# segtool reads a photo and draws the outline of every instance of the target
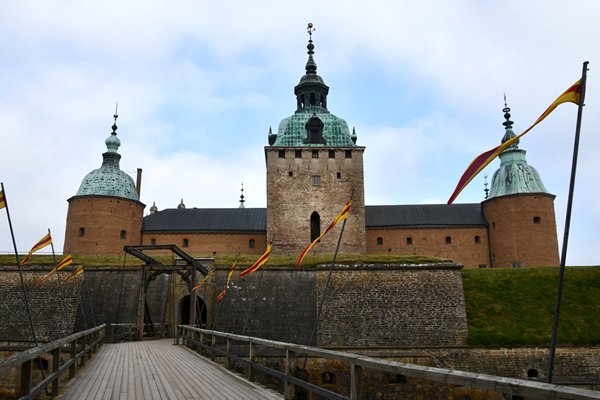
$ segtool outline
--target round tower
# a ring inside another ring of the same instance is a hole
[[[73,254],[117,254],[122,252],[125,245],[141,245],[141,230],[145,205],[139,201],[139,194],[132,178],[124,172],[120,170],[119,163],[121,156],[117,151],[121,143],[117,136],[117,129],[116,120],[118,116],[115,112],[111,135],[106,140],[107,151],[102,154],[103,159],[102,166],[86,175],[82,182],[76,195],[68,199],[69,203],[63,252]]]
[[[559,264],[558,247],[554,206],[554,196],[546,190],[538,173],[526,160],[526,151],[518,148],[519,141],[517,141],[498,156],[502,163],[493,175],[489,197],[482,203],[484,216],[488,222],[491,266],[496,267],[544,266],[554,266]],[[505,102],[504,115],[505,134],[502,139],[502,143],[516,136],[512,129],[513,123],[510,119],[510,111]]]
[[[351,134],[345,121],[329,112],[327,102],[329,88],[317,73],[317,66],[313,58],[314,46],[312,39],[313,25],[309,24],[308,58],[303,75],[294,90],[296,98],[296,112],[291,116],[283,119],[280,123],[276,134],[269,130],[268,138],[269,146],[265,147],[267,174],[267,240],[274,240],[273,251],[282,254],[298,254],[329,225],[340,212],[352,195],[352,208],[347,219],[340,251],[348,253],[364,253],[366,246],[364,203],[363,147],[356,145],[356,133]],[[333,253],[338,239],[336,234],[324,235],[318,245],[312,249],[311,253]]]

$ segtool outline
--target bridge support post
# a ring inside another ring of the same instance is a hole
[[[57,374],[56,378],[53,380],[52,384],[51,393],[52,393],[51,397],[56,397],[59,393],[59,385],[60,377],[58,374],[60,367],[60,347],[55,348],[57,349],[52,350],[51,355],[52,353],[52,372]]]
[[[249,354],[248,358],[250,362],[248,366],[248,380],[252,382],[254,381],[254,369],[252,365],[253,362],[254,364],[255,358],[255,345],[253,341],[249,341]]]
[[[293,383],[289,382],[288,377],[292,375],[296,367],[296,353],[290,350],[286,350],[285,373],[286,377],[284,383],[284,395],[286,400],[293,400],[295,393],[295,386]]]
[[[22,364],[21,369],[21,378],[20,391],[20,395],[23,396],[30,393],[31,389],[32,373],[32,360],[28,360]],[[41,363],[40,364],[40,368],[42,368]]]
[[[211,349],[210,354],[211,360],[213,360],[214,361],[216,357],[215,358],[216,352],[215,352],[217,336],[213,335],[211,335]]]
[[[350,399],[353,400],[359,400],[360,398],[362,382],[361,376],[362,368],[361,366],[355,364],[351,364],[351,376]]]
[[[226,368],[231,369],[233,364],[231,357],[230,358],[233,346],[233,341],[232,339],[228,337],[227,339],[226,346],[226,358],[227,356],[226,363]]]
[[[71,342],[70,347],[70,359],[73,360],[73,361],[69,368],[69,379],[73,379],[75,375],[76,359],[77,341],[75,340]]]

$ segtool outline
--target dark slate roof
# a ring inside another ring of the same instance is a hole
[[[193,231],[198,232],[227,232],[266,231],[266,208],[191,208],[187,209],[166,209],[144,217],[143,227],[143,231],[174,231],[189,232]]]
[[[386,227],[434,227],[465,226],[485,226],[488,222],[484,218],[480,203],[469,203],[465,204],[453,204],[449,206],[445,204],[401,205],[391,205],[365,206],[365,220],[367,228]]]
[[[143,232],[266,232],[266,208],[193,208],[191,209],[166,209],[144,217]],[[483,215],[480,202],[471,204],[454,204],[450,206],[442,204],[406,205],[382,205],[365,207],[366,228],[391,227],[443,227],[486,226],[487,222]]]

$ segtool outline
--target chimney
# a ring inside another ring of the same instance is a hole
[[[140,198],[141,200],[141,186],[142,174],[142,170],[141,168],[137,168],[136,190],[136,192],[139,200]]]

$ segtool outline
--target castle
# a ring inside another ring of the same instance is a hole
[[[86,175],[76,194],[69,199],[64,246],[64,254],[119,254],[125,245],[175,244],[193,256],[223,253],[262,254],[268,241],[273,241],[273,254],[298,255],[336,216],[351,197],[353,206],[347,219],[340,252],[359,254],[424,254],[451,260],[468,268],[550,266],[559,264],[553,195],[546,190],[536,170],[527,163],[524,150],[515,143],[500,155],[501,167],[494,173],[489,192],[482,203],[458,204],[384,205],[364,205],[363,154],[366,148],[358,145],[355,129],[350,132],[346,121],[329,112],[327,98],[329,88],[317,72],[311,30],[309,26],[308,58],[304,74],[294,89],[296,108],[294,114],[282,120],[276,134],[269,130],[268,143],[265,147],[267,203],[266,208],[245,208],[243,194],[238,208],[186,208],[182,201],[177,208],[158,210],[154,204],[144,217],[145,204],[140,201],[141,168],[135,181],[118,167],[120,159],[116,120],[106,144],[102,166]],[[338,235],[325,235],[312,253],[334,253]],[[504,105],[504,142],[514,136],[508,107]]]

